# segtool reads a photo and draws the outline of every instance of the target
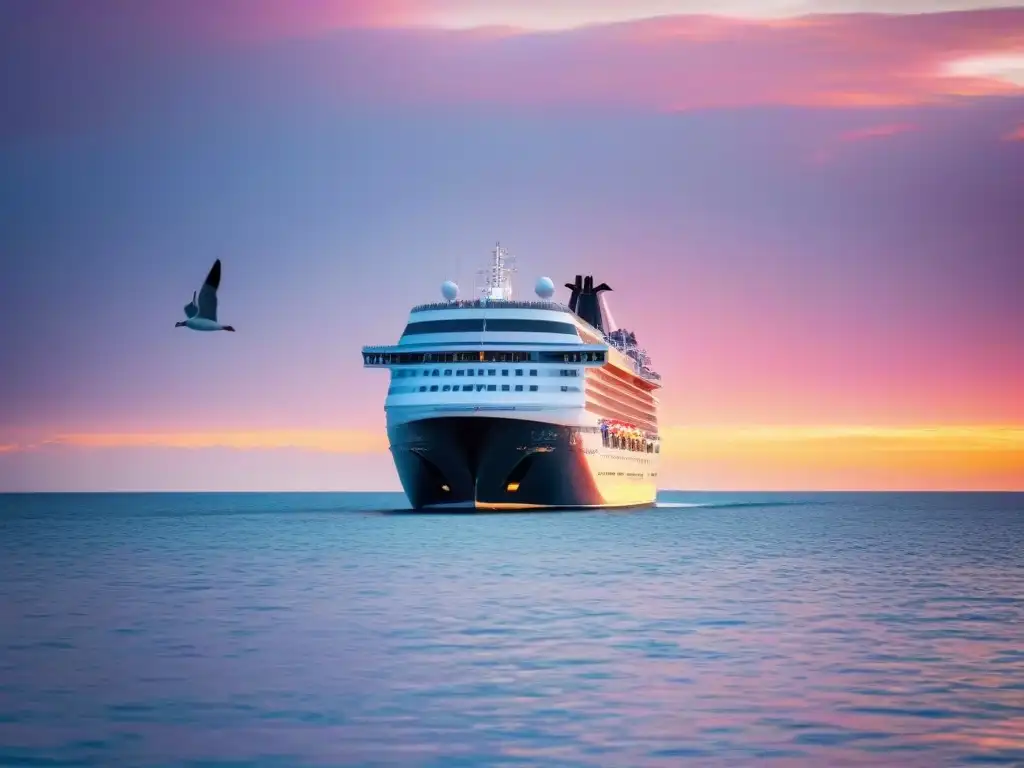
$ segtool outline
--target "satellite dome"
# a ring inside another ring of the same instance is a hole
[[[547,277],[542,277],[538,279],[535,290],[536,294],[541,298],[546,300],[551,298],[554,295],[555,287],[552,280]]]
[[[443,283],[441,289],[442,294],[446,300],[453,301],[457,299],[459,292],[457,284],[450,280]]]

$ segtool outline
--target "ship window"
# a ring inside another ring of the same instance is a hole
[[[484,390],[485,386],[484,384],[479,384],[477,385],[476,386],[476,391],[480,392]]]
[[[427,388],[425,387],[427,386],[420,386],[419,389],[420,392],[425,392]]]
[[[438,390],[438,385],[433,385],[430,387],[430,391],[433,392],[437,392]]]
[[[477,375],[481,377],[482,377],[486,374],[485,373],[484,369],[478,369],[477,371]]]
[[[517,376],[522,376],[525,374],[524,373],[523,369],[516,369],[515,374]]]
[[[515,385],[515,390],[516,392],[520,392],[523,391],[523,385]]]
[[[463,385],[462,390],[464,392],[471,392],[474,386],[470,385]]]
[[[491,392],[496,391],[497,388],[496,385],[487,385],[487,391]]]
[[[537,369],[530,369],[529,375],[532,377],[537,377],[538,373]]]
[[[461,369],[457,370],[455,375],[459,377],[461,377],[465,375],[465,371]]]
[[[441,374],[440,373],[439,369],[434,369],[431,374],[432,377],[437,377]]]
[[[451,390],[451,385],[449,385],[445,384],[447,385],[443,385],[442,391],[447,392]]]
[[[403,332],[403,336],[410,335],[442,333],[477,332],[483,331],[484,323],[482,318],[463,318],[459,319],[428,321],[409,323]]]
[[[496,376],[497,374],[497,370],[495,369],[488,369],[487,374],[489,376]]]
[[[452,369],[445,369],[443,375],[446,376],[451,376],[452,374]]]
[[[509,369],[505,368],[501,370],[501,374],[504,378],[505,377],[509,376]]]
[[[492,332],[531,332],[564,334],[578,337],[576,327],[571,323],[548,320],[524,319],[488,319],[486,323],[486,330]]]
[[[510,385],[506,384],[502,384],[504,385],[501,385],[501,391],[505,392],[510,391]]]
[[[534,392],[538,391],[538,385],[530,385],[530,390],[528,391]]]
[[[570,388],[568,386],[564,385],[562,386],[561,387],[561,391],[564,392],[568,392]]]
[[[467,376],[474,377],[476,373],[475,369],[468,369],[467,374]]]

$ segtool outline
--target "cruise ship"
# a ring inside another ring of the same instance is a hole
[[[534,300],[513,300],[511,259],[498,243],[474,298],[460,299],[458,285],[448,280],[442,286],[443,301],[415,306],[396,345],[362,347],[364,367],[390,369],[390,383],[384,407],[390,448],[402,486],[413,508],[503,510],[648,506],[655,501],[661,450],[657,394],[662,382],[633,333],[615,326],[607,303],[608,285],[581,274],[565,286],[570,292],[567,306],[554,300],[555,286],[547,276],[537,280]]]

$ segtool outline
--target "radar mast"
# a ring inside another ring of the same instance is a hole
[[[477,273],[483,280],[483,285],[479,289],[481,296],[483,300],[511,300],[513,293],[511,274],[517,270],[514,264],[514,257],[509,257],[507,250],[501,247],[499,241],[493,250],[491,263],[488,268]]]

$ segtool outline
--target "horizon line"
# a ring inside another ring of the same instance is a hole
[[[205,490],[77,490],[0,491],[0,496],[59,495],[270,495],[328,495],[351,494],[406,494],[402,490]],[[742,489],[725,490],[721,489],[659,489],[657,493],[756,494],[830,494],[834,495],[897,494],[992,494],[1009,495],[1024,494],[1024,489],[960,489],[956,488],[944,489],[913,488],[897,489],[764,489],[760,490]]]

